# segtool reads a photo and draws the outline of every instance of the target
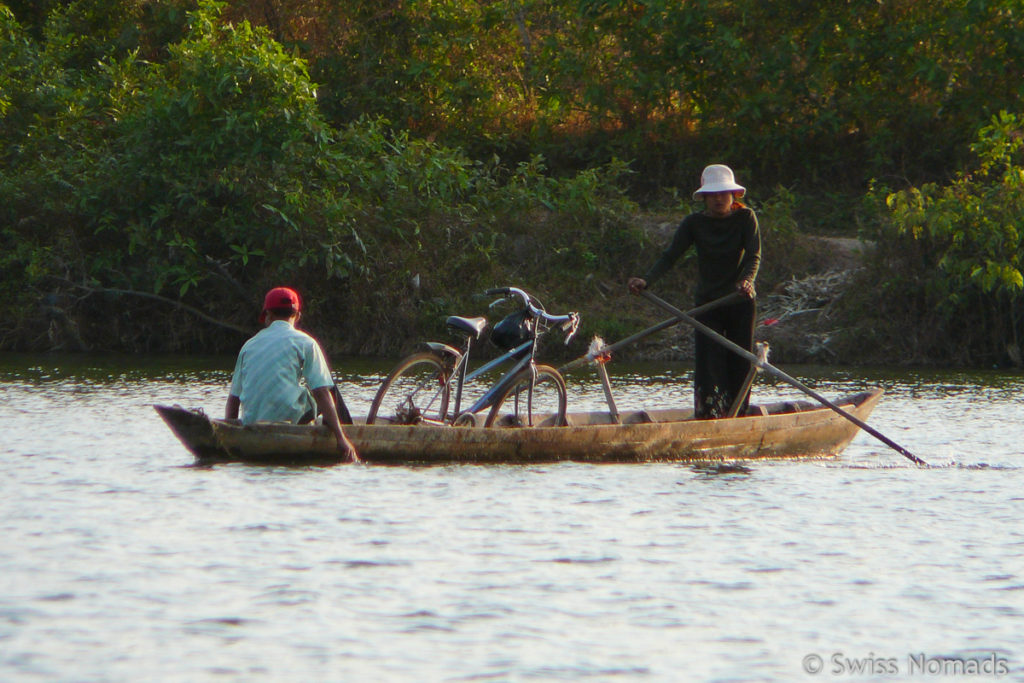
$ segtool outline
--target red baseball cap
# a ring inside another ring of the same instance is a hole
[[[266,294],[262,312],[259,319],[260,324],[265,322],[267,311],[273,309],[290,309],[295,312],[301,311],[301,301],[298,293],[291,289],[286,287],[277,287],[272,289]]]

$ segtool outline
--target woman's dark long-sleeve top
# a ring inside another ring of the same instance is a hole
[[[698,280],[694,302],[699,305],[734,292],[738,283],[744,279],[753,283],[759,269],[761,254],[761,241],[756,215],[750,208],[744,207],[723,218],[715,218],[701,212],[688,215],[678,226],[672,241],[644,277],[649,285],[662,276],[692,245],[696,246],[698,261]]]

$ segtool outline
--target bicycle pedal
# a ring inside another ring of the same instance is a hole
[[[498,421],[498,427],[523,427],[524,425],[522,421],[517,415],[503,415]]]
[[[463,413],[454,420],[453,425],[457,427],[475,427],[479,426],[477,415],[473,413]]]

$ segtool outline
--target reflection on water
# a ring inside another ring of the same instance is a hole
[[[869,423],[937,467],[919,468],[864,433],[836,461],[689,465],[597,465],[285,468],[232,465],[198,469],[149,406],[160,401],[221,413],[233,359],[0,357],[0,458],[5,472],[0,495],[0,679],[5,680],[688,680],[795,680],[819,657],[825,677],[866,680],[851,669],[890,658],[905,679],[920,656],[940,667],[943,656],[1005,663],[1013,680],[1024,677],[1024,641],[1019,628],[1024,590],[1024,533],[1020,529],[1024,378],[1017,374],[786,368],[828,398],[878,384],[888,391]],[[690,403],[687,367],[610,366],[620,409]],[[389,362],[338,365],[353,413],[364,412]],[[603,407],[605,397],[591,375],[569,377],[574,407]],[[758,401],[794,397],[794,388],[762,378],[754,390]]]

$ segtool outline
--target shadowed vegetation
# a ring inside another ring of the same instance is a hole
[[[651,317],[622,295],[623,278],[646,267],[662,244],[643,228],[645,216],[682,217],[705,163],[728,162],[748,186],[766,236],[762,289],[798,273],[816,259],[799,238],[806,233],[872,237],[881,246],[866,288],[842,304],[848,333],[843,360],[865,359],[869,348],[888,361],[984,364],[1018,358],[1021,329],[1020,145],[1024,16],[1013,1],[789,3],[647,0],[409,0],[256,0],[229,2],[178,0],[13,0],[0,5],[0,295],[0,349],[233,350],[252,329],[262,291],[281,282],[299,287],[311,302],[306,323],[337,353],[394,354],[422,335],[437,334],[444,314],[483,312],[476,293],[496,284],[522,284],[554,308],[582,310],[585,330],[616,338]],[[974,333],[955,336],[955,346],[932,343],[912,331],[937,325],[951,334],[965,320]],[[691,275],[682,267],[666,285],[685,292]]]

